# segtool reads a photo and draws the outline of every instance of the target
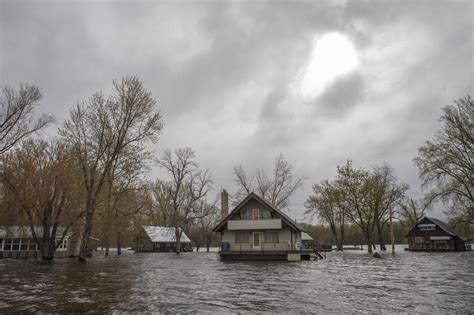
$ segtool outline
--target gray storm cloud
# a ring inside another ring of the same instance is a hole
[[[249,169],[271,165],[276,154],[283,153],[299,174],[307,176],[306,187],[292,199],[291,215],[302,218],[303,205],[312,184],[333,176],[337,165],[353,158],[355,166],[368,167],[386,162],[392,164],[401,180],[410,183],[412,196],[420,196],[419,180],[412,160],[421,144],[432,137],[439,126],[437,121],[442,107],[473,90],[473,26],[472,21],[473,3],[469,1],[285,1],[272,2],[212,1],[193,2],[107,1],[64,2],[54,1],[14,1],[0,0],[0,83],[16,86],[20,81],[35,84],[43,89],[44,98],[39,110],[54,115],[59,123],[66,116],[69,107],[98,90],[110,91],[112,79],[129,74],[138,74],[156,98],[165,120],[165,130],[156,148],[157,154],[167,147],[190,146],[195,148],[200,164],[211,169],[216,179],[215,188],[233,190],[232,167],[238,163]],[[360,60],[357,69],[336,79],[317,96],[309,100],[300,97],[291,89],[298,82],[298,74],[311,57],[313,37],[339,31],[352,42]],[[156,169],[152,176],[160,175]]]

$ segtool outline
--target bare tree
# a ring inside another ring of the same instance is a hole
[[[371,177],[373,186],[371,190],[371,202],[373,209],[374,215],[376,219],[375,223],[380,246],[380,250],[386,250],[385,242],[383,236],[384,227],[391,218],[390,216],[395,208],[398,202],[404,198],[405,193],[409,186],[405,184],[398,184],[393,168],[386,164],[380,167],[374,167]]]
[[[11,200],[11,205],[18,211],[16,215],[17,219],[27,222],[33,237],[39,248],[43,260],[52,260],[56,250],[73,226],[78,223],[78,219],[82,216],[82,206],[83,198],[80,178],[79,167],[72,155],[61,142],[54,140],[50,142],[38,140],[30,140],[23,143],[22,147],[4,155],[2,159],[2,167],[1,178],[4,185],[6,194],[5,198]],[[41,226],[41,230],[37,230],[37,226]],[[57,237],[61,238],[57,242]]]
[[[435,187],[430,193],[432,200],[439,200],[449,207],[448,214],[453,217],[470,225],[474,225],[474,102],[469,95],[454,102],[454,104],[443,108],[443,114],[440,119],[443,124],[442,128],[435,136],[433,141],[427,141],[419,150],[419,155],[413,160],[418,168],[423,188]]]
[[[401,225],[407,227],[411,228],[415,226],[426,214],[426,213],[430,208],[431,204],[431,200],[424,199],[416,200],[412,198],[406,197],[398,202],[398,212],[400,219]]]
[[[211,245],[217,238],[216,232],[213,232],[213,227],[216,225],[220,218],[216,203],[212,204],[207,203],[207,201],[201,201],[201,207],[206,208],[201,211],[204,213],[208,213],[208,215],[197,219],[192,222],[188,228],[188,235],[196,246],[197,251],[199,251],[199,248],[205,246],[208,253]]]
[[[162,201],[163,208],[159,211],[165,211],[166,217],[167,225],[175,227],[176,253],[179,254],[181,250],[181,236],[184,229],[198,219],[208,216],[211,210],[209,207],[203,207],[202,204],[206,197],[212,186],[212,178],[208,170],[200,170],[198,164],[194,161],[195,153],[191,148],[180,148],[173,151],[167,149],[158,160],[158,164],[167,172],[171,179],[165,182],[157,179],[155,194],[163,194],[156,196],[158,200]]]
[[[39,88],[33,85],[24,84],[20,84],[18,92],[7,86],[2,87],[3,94],[0,98],[0,154],[5,153],[14,146],[21,140],[38,131],[46,126],[53,121],[53,117],[45,115],[35,121],[33,115],[33,111],[38,102],[41,98],[41,93]]]
[[[150,155],[146,148],[147,143],[156,141],[163,127],[161,115],[155,108],[156,101],[137,77],[126,77],[119,81],[113,80],[113,94],[107,98],[101,93],[96,93],[87,101],[76,105],[70,112],[70,118],[65,121],[59,132],[71,147],[80,163],[85,190],[86,199],[85,204],[85,219],[79,257],[79,261],[85,261],[88,243],[91,234],[94,215],[98,199],[110,174],[111,170],[118,159],[131,153],[141,155],[141,159],[147,159]]]
[[[248,194],[253,191],[274,205],[279,208],[287,208],[291,197],[295,192],[303,186],[305,177],[294,177],[292,165],[280,154],[275,160],[275,164],[270,176],[267,171],[267,170],[263,168],[257,169],[253,175],[248,175],[241,165],[234,167],[234,180],[238,186],[238,191],[235,198],[236,200],[240,200],[243,196]]]

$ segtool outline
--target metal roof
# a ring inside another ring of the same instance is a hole
[[[175,227],[148,226],[143,226],[143,228],[148,236],[152,242],[174,242],[176,241],[175,234]],[[182,233],[180,242],[183,243],[190,243],[191,241],[187,235],[183,231]]]
[[[18,238],[29,238],[33,237],[32,235],[31,228],[28,226],[13,226],[9,227],[4,227],[0,229],[0,237],[5,238],[3,237]],[[43,228],[39,226],[35,226],[34,229],[37,237],[42,237],[43,235]],[[64,227],[58,227],[56,233],[56,237],[61,237],[65,229]],[[68,232],[66,236],[70,236],[72,232]],[[50,230],[52,233],[52,228]]]
[[[305,232],[301,232],[301,240],[304,241],[308,240],[309,241],[313,240],[313,239],[310,235]]]

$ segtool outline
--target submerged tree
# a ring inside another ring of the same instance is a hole
[[[299,189],[303,187],[305,177],[295,177],[293,173],[293,166],[286,160],[281,153],[275,160],[275,164],[273,170],[269,173],[266,169],[262,168],[256,170],[254,174],[248,175],[241,165],[234,167],[234,180],[238,186],[239,191],[237,193],[236,200],[240,200],[245,195],[247,195],[252,192],[255,192],[278,208],[285,208],[288,206],[290,197]]]
[[[386,164],[380,167],[374,167],[373,171],[371,175],[372,180],[371,199],[372,208],[374,212],[376,229],[380,247],[381,250],[386,250],[385,241],[383,235],[384,228],[389,221],[393,218],[393,213],[399,201],[403,199],[406,191],[408,189],[408,185],[404,184],[398,184],[396,176],[394,174],[394,170],[388,165]]]
[[[4,155],[2,159],[2,168],[1,177],[5,190],[5,198],[11,207],[16,210],[15,216],[18,221],[16,223],[26,223],[40,251],[43,260],[52,260],[56,251],[66,236],[77,223],[82,214],[83,197],[80,177],[79,166],[71,153],[62,142],[55,140],[49,142],[38,140],[30,140],[23,143],[22,147]]]
[[[353,169],[351,161],[347,161],[346,165],[337,167],[337,174],[336,181],[339,186],[344,192],[348,210],[346,213],[351,222],[357,225],[362,231],[368,246],[368,251],[372,253],[374,228],[376,224],[377,218],[372,202],[374,185],[374,181],[369,172],[362,169]]]
[[[10,87],[6,86],[2,87],[3,94],[0,97],[0,154],[5,153],[23,139],[45,127],[53,121],[53,117],[45,115],[35,120],[33,116],[33,111],[38,102],[41,98],[41,93],[39,88],[33,85],[21,84],[18,91],[16,91]]]
[[[167,149],[158,160],[159,165],[171,178],[169,181],[157,180],[155,184],[154,193],[155,201],[157,206],[155,212],[159,213],[165,225],[175,227],[176,253],[179,254],[181,250],[181,237],[184,229],[185,229],[196,220],[203,218],[211,214],[213,210],[212,207],[202,206],[212,186],[212,178],[208,170],[201,170],[198,164],[194,161],[195,155],[194,151],[190,148],[180,148],[173,151]]]
[[[119,81],[113,80],[113,94],[107,98],[101,93],[96,93],[88,100],[75,106],[70,112],[70,118],[65,121],[59,132],[71,148],[80,164],[85,194],[85,218],[79,258],[80,261],[85,261],[89,239],[91,234],[97,203],[106,182],[110,177],[110,173],[116,161],[131,153],[143,159],[147,159],[150,155],[146,148],[147,143],[156,141],[163,127],[161,113],[155,109],[156,101],[138,77],[126,77]]]
[[[419,150],[419,155],[413,160],[418,168],[423,187],[435,187],[430,193],[432,200],[439,200],[449,207],[448,213],[451,217],[470,225],[474,225],[474,102],[469,95],[454,102],[454,105],[443,107],[443,114],[440,119],[443,125],[435,136],[433,141],[427,141]]]
[[[306,210],[305,215],[316,216],[328,224],[334,238],[338,250],[343,250],[343,246],[344,242],[347,206],[344,190],[338,187],[336,183],[326,180],[319,184],[313,185],[313,195],[308,197],[305,203]]]

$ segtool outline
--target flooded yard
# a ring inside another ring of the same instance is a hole
[[[342,253],[328,253],[326,259],[313,262],[218,262],[215,253],[185,253],[179,256],[172,253],[134,253],[126,250],[120,258],[113,255],[107,258],[98,255],[82,265],[75,260],[58,260],[51,264],[26,260],[0,260],[0,313],[28,311],[59,312],[156,312],[160,311],[225,313],[240,312],[334,312],[401,312],[440,313],[452,312],[471,313],[474,308],[474,252],[456,253],[418,253],[404,252],[400,246],[395,257],[388,253],[382,254],[382,259],[374,259],[364,251],[349,251]]]

